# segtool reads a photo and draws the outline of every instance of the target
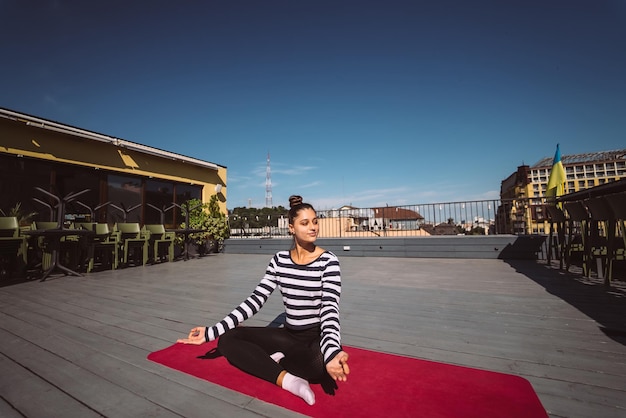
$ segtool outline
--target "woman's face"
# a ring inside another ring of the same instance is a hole
[[[299,211],[292,224],[289,225],[290,232],[294,235],[297,241],[303,243],[311,243],[316,241],[319,227],[318,224],[318,219],[316,213],[313,209],[307,208]]]

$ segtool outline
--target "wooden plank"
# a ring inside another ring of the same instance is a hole
[[[16,363],[5,351],[7,345],[3,340],[2,353],[0,357],[0,392],[2,400],[0,410],[1,416],[53,416],[61,414],[68,417],[100,417],[101,415],[85,405],[81,401],[62,390],[53,383],[41,378],[37,373],[33,373],[26,365]],[[17,343],[22,351],[30,351],[31,347],[0,331],[0,340],[7,338],[12,339],[12,345]]]
[[[0,417],[7,418],[23,418],[23,415],[18,412],[13,406],[1,398],[0,399]],[[4,370],[0,370],[0,372],[4,372]]]
[[[36,374],[40,382],[45,381],[57,389],[52,392],[70,397],[73,402],[69,404],[65,398],[57,399],[50,405],[45,405],[44,410],[49,411],[54,415],[65,410],[73,411],[78,410],[73,404],[80,400],[81,407],[88,408],[92,415],[117,416],[177,416],[169,411],[132,393],[81,367],[69,359],[57,354],[60,346],[64,346],[66,350],[71,351],[78,356],[84,356],[85,352],[69,346],[66,341],[55,345],[57,339],[52,336],[48,336],[46,348],[38,346],[28,341],[15,341],[10,344],[2,344],[3,352],[28,370],[37,370]],[[18,323],[7,316],[2,318],[4,326],[11,329]],[[22,324],[22,328],[41,334],[34,329]],[[0,339],[7,337],[11,334],[0,331]],[[28,394],[32,401],[37,399],[37,393]],[[103,359],[93,358],[94,363]],[[13,404],[17,404],[18,400],[14,399]],[[88,386],[83,382],[91,382]],[[27,403],[22,401],[21,406]]]

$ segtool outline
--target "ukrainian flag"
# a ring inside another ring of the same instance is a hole
[[[564,194],[565,190],[566,173],[561,160],[561,156],[559,144],[557,144],[552,168],[550,172],[546,193],[545,192],[546,197],[551,197],[555,198]]]

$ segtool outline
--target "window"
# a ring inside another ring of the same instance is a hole
[[[108,211],[107,222],[111,223],[122,222],[141,222],[142,202],[142,181],[140,178],[115,175],[108,175],[107,183],[108,199],[111,203]]]
[[[145,185],[145,201],[146,205],[144,222],[147,224],[158,224],[173,225],[174,211],[172,207],[174,200],[174,183],[159,180],[147,179]]]
[[[99,197],[100,173],[93,169],[70,165],[60,164],[55,167],[56,176],[55,180],[56,188],[60,197],[64,197],[70,194],[80,193],[73,202],[68,203],[65,209],[65,220],[68,222],[76,221],[81,222],[96,222],[98,214],[96,213],[96,209],[99,203]]]
[[[179,206],[183,204],[189,200],[194,199],[202,199],[202,186],[181,184],[177,184],[175,190],[176,202]],[[179,224],[184,221],[181,210],[177,207],[175,211],[175,222]]]
[[[37,212],[31,220],[47,221],[56,220],[55,201],[42,192],[37,191],[35,187],[41,188],[62,198],[71,193],[77,193],[89,188],[89,191],[80,195],[75,201],[68,204],[65,211],[67,220],[71,220],[76,218],[87,219],[91,217],[91,212],[98,204],[99,193],[100,175],[96,170],[59,163],[31,159],[27,157],[8,156],[0,155],[0,162],[0,193],[1,199],[0,208],[7,212],[20,202],[22,213]],[[34,201],[33,197],[41,201]]]

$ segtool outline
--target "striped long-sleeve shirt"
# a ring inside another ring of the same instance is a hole
[[[235,327],[258,312],[277,287],[281,292],[286,314],[286,327],[296,330],[308,329],[319,325],[321,329],[321,338],[320,347],[326,364],[341,350],[339,304],[341,289],[340,265],[337,256],[327,250],[311,263],[304,265],[294,263],[288,251],[279,251],[270,261],[264,276],[251,295],[222,320],[213,326],[206,329],[205,338],[208,342],[214,340],[228,330]]]

